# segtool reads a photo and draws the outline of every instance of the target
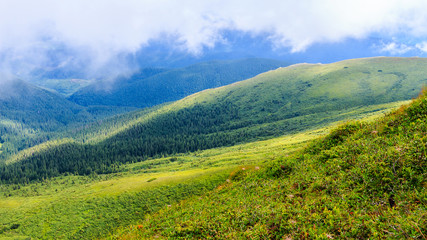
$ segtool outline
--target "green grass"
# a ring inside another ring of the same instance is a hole
[[[363,171],[364,167],[370,167],[369,173],[376,177],[373,162],[393,156],[396,149],[411,149],[412,153],[426,156],[412,148],[410,144],[425,144],[425,130],[415,130],[416,126],[423,126],[423,122],[411,124],[409,130],[416,135],[405,136],[396,124],[380,125],[376,131],[389,133],[377,139],[361,140],[348,135],[342,137],[350,147],[342,146],[339,142],[325,143],[320,140],[311,147],[320,149],[315,153],[292,154],[310,140],[327,132],[331,123],[357,117],[367,116],[372,118],[403,102],[387,104],[392,101],[409,99],[419,86],[425,83],[423,71],[426,59],[379,58],[354,60],[325,65],[300,65],[269,72],[248,80],[217,89],[207,90],[173,103],[143,112],[138,112],[108,120],[106,126],[101,122],[73,133],[74,139],[59,140],[25,150],[11,162],[10,166],[23,162],[40,153],[40,162],[35,161],[33,166],[43,165],[46,159],[44,153],[52,153],[54,157],[50,159],[53,163],[76,154],[103,153],[107,158],[122,157],[129,164],[110,163],[116,173],[97,175],[90,171],[87,176],[74,176],[72,171],[54,178],[39,174],[39,181],[23,185],[7,184],[0,185],[0,237],[67,238],[91,238],[102,237],[120,228],[116,237],[194,237],[207,238],[214,235],[224,238],[260,238],[264,237],[319,238],[331,236],[356,237],[387,237],[380,230],[382,225],[371,218],[385,214],[396,221],[385,229],[390,232],[398,227],[394,236],[406,237],[405,233],[418,234],[409,230],[413,223],[424,231],[423,221],[424,207],[425,191],[419,187],[412,192],[405,190],[394,195],[403,205],[402,212],[383,213],[389,194],[378,186],[389,184],[390,175],[379,176],[386,180],[370,179]],[[164,139],[178,145],[186,141],[191,146],[191,140],[224,140],[208,151],[196,147],[192,153],[185,149],[178,153],[172,149],[151,155],[125,152],[144,144],[143,134],[163,140],[156,145],[161,147]],[[365,165],[354,168],[357,173],[339,172],[341,165],[337,161],[345,156],[359,156],[364,150],[361,159]],[[367,123],[357,123],[355,136],[363,137],[375,128]],[[124,227],[143,221],[145,215],[153,213],[160,209],[164,209],[143,223],[145,233],[134,227]],[[354,188],[354,183],[378,181],[371,192],[365,192],[364,187]],[[394,136],[389,131],[397,131],[397,141],[408,142],[397,148],[388,140]],[[405,169],[409,175],[424,177],[422,170]],[[72,163],[86,163],[89,158],[82,157],[77,159],[70,158]],[[365,146],[377,146],[372,149],[376,155],[366,150]],[[186,202],[176,203],[195,195],[199,196]],[[345,177],[361,174],[355,181]],[[406,216],[405,211],[414,212],[413,218]],[[209,193],[200,199],[200,195],[216,188],[214,192]],[[357,210],[362,205],[366,210]],[[205,125],[198,125],[201,119]],[[157,222],[158,215],[163,222]],[[155,225],[164,226],[159,230]],[[105,154],[107,150],[115,154]],[[90,148],[99,145],[99,149]]]
[[[265,161],[270,161],[282,155],[289,154],[299,148],[309,140],[324,134],[328,128],[270,140],[224,148],[213,149],[186,154],[182,154],[171,157],[148,160],[144,162],[125,165],[122,172],[115,174],[83,177],[79,176],[65,176],[24,186],[15,185],[3,186],[2,193],[0,197],[0,223],[5,228],[9,228],[15,224],[19,224],[19,228],[12,230],[5,230],[2,236],[17,236],[22,235],[40,238],[68,238],[77,236],[86,238],[91,237],[99,237],[120,226],[126,225],[138,220],[145,214],[189,196],[176,191],[173,187],[177,184],[192,194],[201,194],[224,181],[238,165],[253,165]],[[170,194],[180,195],[173,198],[163,199],[157,195]],[[147,200],[147,194],[157,190],[156,198]],[[102,222],[91,216],[99,216],[105,214]],[[127,216],[135,207],[139,213]],[[92,207],[99,204],[108,205],[98,209]],[[150,209],[141,209],[141,201],[145,207],[151,205]],[[129,205],[122,205],[125,198]],[[114,212],[115,216],[108,215],[107,212]],[[98,226],[93,229],[85,225]],[[196,184],[202,180],[206,182]]]
[[[427,91],[424,95],[410,105],[374,121],[365,121],[349,122],[334,129],[330,134],[312,141],[305,147],[288,156],[282,156],[259,168],[243,168],[233,172],[228,181],[218,188],[202,196],[193,197],[149,215],[129,227],[120,229],[108,238],[115,239],[302,239],[425,239],[427,231],[427,109]]]
[[[287,156],[300,149],[310,141],[326,134],[331,130],[333,126],[328,126],[323,128],[277,138],[238,145],[230,147],[224,147],[148,160],[122,166],[119,173],[103,175],[81,176],[63,176],[40,182],[26,185],[1,185],[0,190],[0,238],[5,237],[15,238],[24,237],[56,239],[67,238],[95,238],[102,237],[115,233],[117,228],[124,227],[139,221],[147,214],[163,208],[171,208],[167,205],[175,206],[179,201],[195,195],[200,196],[224,183],[231,175],[236,176],[243,165],[248,171],[254,171],[256,167],[263,171],[265,165]],[[392,104],[365,109],[368,118],[374,119],[400,104]]]
[[[288,154],[299,148],[308,140],[323,134],[328,129],[324,129],[275,139],[225,148],[214,149],[164,158],[148,160],[144,162],[125,165],[120,173],[95,176],[64,176],[23,186],[17,185],[5,185],[1,186],[0,207],[0,238],[5,237],[15,238],[27,236],[35,238],[84,238],[101,237],[121,226],[126,226],[139,219],[147,213],[152,212],[195,194],[200,195],[222,183],[238,165],[248,165],[255,164],[267,158],[275,159],[277,153],[282,154]],[[18,225],[18,229],[9,229]]]
[[[3,195],[0,199],[0,238],[5,237],[27,236],[39,239],[45,238],[50,239],[67,239],[72,238],[85,239],[103,236],[118,227],[129,224],[147,213],[155,211],[162,207],[195,194],[199,194],[212,189],[225,179],[230,171],[226,168],[211,168],[207,170],[191,170],[167,173],[145,174],[136,174],[124,176],[100,176],[96,178],[70,176],[53,179],[42,183],[25,186],[18,189],[1,191],[11,195],[7,197]],[[155,181],[147,182],[155,177]]]

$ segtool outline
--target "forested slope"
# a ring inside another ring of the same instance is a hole
[[[75,122],[88,122],[94,117],[82,107],[46,90],[41,89],[19,80],[10,80],[12,81],[3,82],[0,87],[0,142],[2,143],[0,150],[3,154],[1,158],[28,147],[47,141],[49,137],[45,132],[50,132]]]
[[[129,108],[109,107],[83,107],[67,100],[61,96],[18,79],[8,80],[1,79],[0,90],[0,161],[19,151],[27,148],[61,136],[60,130],[73,127],[84,125],[103,118],[130,110]]]
[[[327,65],[315,64],[297,65],[268,72],[251,79],[220,88],[204,91],[163,107],[146,115],[125,129],[98,142],[90,144],[85,144],[69,141],[49,149],[32,153],[21,161],[3,167],[1,177],[2,181],[23,182],[45,178],[68,172],[79,174],[102,173],[115,171],[120,163],[143,161],[150,157],[237,144],[277,136],[321,126],[325,124],[367,112],[359,107],[414,98],[425,82],[427,60],[419,58],[372,58],[345,61]]]

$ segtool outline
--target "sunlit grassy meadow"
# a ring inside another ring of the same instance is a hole
[[[195,194],[202,194],[222,184],[238,166],[251,166],[260,165],[282,155],[288,154],[299,148],[307,141],[323,134],[327,129],[323,129],[260,142],[252,143],[225,148],[214,149],[156,159],[150,159],[146,161],[122,166],[121,172],[107,175],[77,176],[64,176],[24,186],[16,185],[2,186],[2,196],[0,196],[0,219],[2,226],[2,237],[8,237],[29,236],[39,238],[85,238],[100,237],[120,226],[125,226],[140,219],[147,213],[154,211]]]
[[[334,128],[328,135],[311,141],[303,148],[286,157],[282,155],[260,168],[243,166],[233,171],[228,180],[215,190],[200,196],[195,196],[148,215],[131,226],[119,229],[106,239],[425,239],[427,228],[427,177],[426,173],[427,135],[427,91],[409,106],[402,107],[394,112],[374,121],[351,121]]]
[[[287,185],[271,177],[271,164],[276,164],[285,172],[297,169],[309,177],[328,175],[325,167],[314,162],[308,167],[292,156],[314,140],[329,133],[337,125],[352,119],[360,119],[364,122],[376,121],[386,113],[408,102],[402,101],[417,93],[424,82],[424,59],[376,58],[352,60],[331,64],[302,64],[268,72],[248,80],[194,94],[179,101],[140,111],[119,115],[58,133],[58,137],[23,150],[7,159],[2,172],[3,183],[0,187],[0,238],[71,239],[156,237],[159,230],[150,224],[145,235],[137,231],[137,223],[159,224],[150,216],[161,210],[160,214],[180,214],[168,210],[177,206],[185,206],[182,211],[207,217],[196,222],[186,216],[177,226],[172,218],[166,217],[167,232],[159,234],[164,237],[192,237],[209,238],[213,232],[194,232],[200,228],[212,229],[211,225],[238,219],[228,225],[231,229],[213,228],[224,232],[224,238],[262,238],[277,230],[276,236],[286,237],[285,231],[300,231],[293,237],[308,237],[303,234],[317,234],[318,238],[339,235],[328,231],[309,232],[305,225],[278,231],[278,227],[266,222],[273,209],[274,219],[281,214],[274,212],[275,202],[265,206],[260,203],[273,198],[297,204],[295,192],[309,180],[296,174]],[[312,210],[308,204],[295,212],[283,211],[290,216],[305,215],[299,219],[286,218],[291,224],[303,222],[310,211],[317,212],[309,221],[342,215],[328,211]],[[251,176],[260,177],[258,173],[267,174],[265,179],[258,179],[257,186],[238,182]],[[323,189],[333,180],[316,181],[312,189]],[[224,197],[230,200],[234,195],[241,199],[232,201],[232,209],[220,199]],[[211,213],[204,213],[204,204],[211,201]],[[254,221],[247,218],[255,209],[260,209]],[[201,198],[205,199],[189,210],[188,205]],[[338,204],[337,199],[323,199],[331,205]],[[277,188],[286,188],[288,192],[274,193]],[[319,198],[310,198],[311,203],[317,206]],[[328,227],[337,223],[332,219]]]
[[[172,155],[119,166],[119,172],[111,174],[81,176],[67,175],[25,185],[2,185],[0,200],[0,228],[1,238],[11,238],[28,237],[44,239],[76,238],[78,239],[99,238],[115,232],[117,228],[127,226],[142,220],[146,214],[152,213],[195,195],[202,195],[227,182],[231,173],[233,177],[242,167],[248,170],[262,169],[267,164],[287,156],[304,146],[310,141],[328,133],[336,123],[319,129],[310,130],[300,133],[267,140],[254,142],[228,147],[224,147],[195,152]],[[374,106],[353,110],[359,113],[364,113],[365,119],[375,119],[404,102],[390,104]]]

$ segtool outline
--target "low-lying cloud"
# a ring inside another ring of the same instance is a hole
[[[121,54],[131,54],[159,39],[173,38],[174,48],[196,55],[203,54],[203,49],[215,47],[218,43],[227,44],[227,40],[221,33],[234,30],[251,34],[255,36],[261,35],[266,36],[271,43],[272,48],[287,49],[290,53],[304,51],[313,44],[337,42],[350,38],[363,39],[374,33],[389,38],[403,35],[420,39],[427,36],[427,2],[423,0],[268,0],[261,1],[247,0],[209,0],[205,1],[189,0],[65,0],[60,1],[54,0],[0,0],[0,57],[1,71],[16,75],[24,75],[39,67],[82,66],[92,73],[112,63],[119,65]],[[397,54],[405,52],[405,43],[389,43],[383,47]],[[418,49],[425,49],[425,41],[420,41],[419,45]]]

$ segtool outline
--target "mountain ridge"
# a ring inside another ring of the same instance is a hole
[[[220,61],[212,61],[195,64],[182,68],[166,70],[150,76],[140,77],[130,76],[131,81],[124,79],[125,83],[121,85],[120,80],[107,91],[102,91],[102,86],[92,85],[74,93],[68,99],[83,106],[94,105],[112,105],[142,107],[148,107],[167,102],[174,101],[200,91],[229,84],[233,82],[244,80],[266,71],[282,66],[287,66],[286,62],[277,60],[256,58],[247,59]]]
[[[0,161],[13,154],[23,149],[36,145],[54,138],[58,133],[64,129],[86,124],[96,120],[102,119],[110,115],[122,112],[129,109],[115,107],[84,107],[69,101],[60,95],[39,87],[31,83],[18,79],[12,79],[1,83],[0,88],[0,141],[2,145],[0,148]]]
[[[366,106],[409,99],[419,94],[415,89],[420,88],[425,84],[424,71],[427,66],[427,59],[377,58],[347,61],[324,65],[306,65],[295,67],[278,69],[232,85],[201,92],[162,107],[146,116],[142,116],[141,121],[131,125],[94,145],[90,145],[71,142],[59,147],[56,153],[51,151],[41,154],[36,153],[20,164],[28,164],[29,169],[37,170],[36,162],[45,158],[59,173],[69,171],[87,174],[93,171],[98,173],[113,171],[111,167],[118,163],[141,161],[155,156],[213,148],[275,137],[308,129],[353,116],[358,114],[357,107]],[[67,156],[67,160],[58,165],[53,159],[57,159],[61,156]],[[83,164],[82,159],[86,159]]]

